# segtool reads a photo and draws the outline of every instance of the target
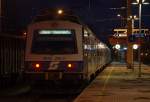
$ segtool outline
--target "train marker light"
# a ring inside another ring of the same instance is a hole
[[[69,63],[67,66],[69,67],[67,68],[71,68],[72,66],[73,65]]]
[[[35,68],[40,68],[40,64],[35,64]]]
[[[74,63],[69,63],[65,65],[67,66],[66,67],[67,71],[73,71],[75,66]]]

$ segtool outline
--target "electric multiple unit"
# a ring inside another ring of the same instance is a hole
[[[96,37],[92,31],[86,26],[80,23],[65,19],[54,19],[50,20],[44,20],[36,22],[34,22],[28,26],[27,35],[26,47],[25,60],[25,74],[29,79],[40,80],[90,80],[91,77],[94,76],[97,71],[101,70],[101,68],[110,62],[111,58],[110,57],[110,49]]]

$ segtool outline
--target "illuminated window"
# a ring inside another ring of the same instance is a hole
[[[40,29],[39,34],[57,34],[55,35],[60,34],[71,34],[71,30],[41,30]]]

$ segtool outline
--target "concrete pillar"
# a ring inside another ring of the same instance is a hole
[[[130,42],[129,41],[128,39],[127,42],[127,47],[128,45],[127,54],[127,64],[128,68],[133,68],[133,52],[132,45],[134,45]],[[132,19],[128,19],[127,24],[127,35],[128,37],[131,33],[132,35]],[[132,15],[131,12],[131,4],[132,0],[127,0],[127,18],[128,18]]]

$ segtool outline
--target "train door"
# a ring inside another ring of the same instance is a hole
[[[84,61],[84,71],[86,79],[90,80],[89,79],[88,75],[89,71],[88,68],[89,66],[88,64],[89,60],[88,62],[89,58],[88,60],[89,56],[89,52],[90,48],[89,41],[89,34],[87,30],[85,29],[83,29],[83,51],[84,59],[83,57]]]

